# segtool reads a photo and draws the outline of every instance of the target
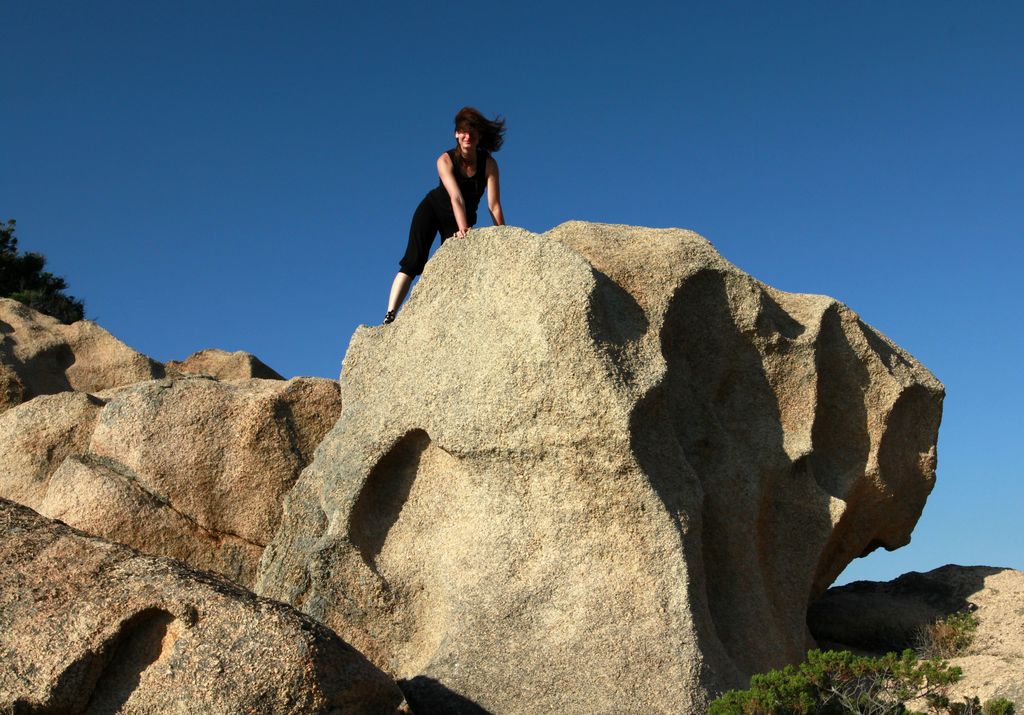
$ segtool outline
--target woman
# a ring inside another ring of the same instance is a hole
[[[464,237],[476,222],[479,200],[486,189],[488,197],[488,206],[494,225],[505,225],[501,206],[498,166],[491,154],[502,147],[505,124],[504,119],[487,120],[478,110],[465,106],[454,116],[456,147],[442,154],[436,162],[441,183],[427,194],[414,213],[406,252],[400,263],[401,268],[393,282],[384,324],[391,323],[405,298],[414,277],[422,273],[435,236],[440,233],[442,243],[449,237]]]

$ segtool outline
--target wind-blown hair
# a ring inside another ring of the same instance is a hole
[[[505,132],[505,119],[499,116],[492,120],[488,120],[476,109],[472,107],[463,107],[455,116],[454,121],[456,130],[467,128],[472,128],[478,133],[479,137],[478,147],[492,153],[500,150],[503,143],[503,136]]]

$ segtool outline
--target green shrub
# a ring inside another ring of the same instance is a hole
[[[919,634],[917,650],[921,657],[946,659],[962,655],[971,643],[978,625],[978,619],[973,613],[962,611],[950,615],[944,619],[940,619],[924,627]]]
[[[914,651],[908,649],[901,654],[890,653],[880,658],[857,656],[847,651],[810,651],[805,662],[751,677],[749,690],[730,690],[710,704],[709,715],[845,715],[851,713],[862,715],[910,715],[905,703],[923,699],[931,713],[947,713],[954,715],[1013,715],[1013,703],[1003,700],[990,700],[982,707],[976,697],[960,703],[950,703],[947,694],[949,686],[961,679],[961,670],[939,659],[919,660]]]
[[[950,703],[946,705],[946,711],[952,715],[1014,715],[1014,702],[1001,698],[994,699],[987,701],[982,705],[978,697],[965,698],[962,703]]]
[[[996,698],[985,702],[983,709],[984,715],[1014,715],[1015,711],[1015,707],[1012,701],[1002,698]]]

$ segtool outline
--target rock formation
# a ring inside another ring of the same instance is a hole
[[[250,593],[210,575],[193,572],[176,562],[144,556],[44,519],[28,509],[0,499],[0,559],[5,565],[0,574],[0,712],[97,713],[313,714],[317,713],[392,714],[403,708],[403,696],[393,681],[330,631],[284,605],[257,598]]]
[[[216,349],[200,350],[182,361],[170,361],[165,366],[132,349],[91,321],[80,321],[68,325],[11,299],[0,298],[0,412],[36,396],[69,391],[97,392],[165,376],[203,375],[222,380],[236,380],[254,378],[281,380],[285,379],[252,354],[244,351],[229,352]]]
[[[1018,707],[1024,704],[1024,584],[1024,572],[1001,568],[948,565],[926,573],[911,572],[889,582],[857,582],[831,589],[808,610],[808,622],[812,633],[824,647],[853,650],[876,655],[919,646],[922,631],[927,625],[961,611],[973,612],[978,621],[978,628],[964,654],[950,659],[950,663],[961,668],[965,676],[952,690],[953,700],[977,695],[982,701],[1000,696],[1015,701]]]
[[[37,509],[45,497],[51,476],[69,455],[86,451],[97,417],[104,404],[103,400],[83,392],[64,392],[56,394],[40,396],[0,414],[0,496]]]
[[[905,545],[933,484],[943,388],[926,369],[834,299],[776,291],[739,271],[694,232],[568,223],[540,236],[509,227],[483,229],[440,248],[395,324],[356,330],[342,367],[343,414],[285,501],[283,523],[261,560],[257,592],[294,604],[335,630],[381,667],[401,678],[409,703],[442,703],[463,712],[701,712],[713,692],[745,684],[750,674],[801,659],[809,644],[805,611],[851,560],[876,548]]]
[[[251,586],[260,555],[278,527],[281,497],[311,460],[316,445],[337,419],[341,406],[337,382],[319,378],[297,378],[289,381],[256,379],[222,382],[207,378],[194,377],[141,382],[98,397],[75,391],[34,399],[0,415],[0,461],[6,468],[0,475],[0,495],[31,507],[44,515],[148,553],[184,559],[194,567],[216,571]]]
[[[0,298],[0,410],[36,396],[72,390],[95,392],[164,376],[163,366],[129,347],[91,321],[81,321],[68,325],[10,299]]]
[[[216,349],[209,349],[196,352],[183,361],[171,361],[165,364],[169,373],[180,373],[206,375],[221,380],[232,380],[256,378],[282,380],[284,378],[253,355],[245,351],[228,352]]]

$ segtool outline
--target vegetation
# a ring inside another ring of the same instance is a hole
[[[1014,703],[1007,699],[1001,698],[997,698],[987,701],[984,705],[982,711],[984,715],[1014,715],[1015,711]],[[976,707],[978,703],[978,698],[973,698],[973,703]]]
[[[918,653],[925,658],[940,658],[947,659],[963,654],[973,640],[978,624],[977,618],[973,613],[962,611],[953,614],[944,619],[940,619],[922,629],[918,638]]]
[[[924,702],[929,713],[956,715],[1013,715],[1013,702],[993,699],[982,706],[976,697],[952,704],[947,695],[949,686],[961,679],[961,670],[939,659],[920,660],[910,648],[900,654],[890,653],[880,658],[857,656],[847,651],[810,651],[804,663],[752,677],[749,689],[728,691],[710,705],[709,715],[845,715],[851,713],[863,715],[901,715],[913,713],[905,704],[916,700]]]
[[[16,223],[13,219],[0,223],[0,297],[12,298],[34,309],[47,314],[67,324],[84,318],[84,302],[64,293],[67,287],[65,280],[44,270],[46,263],[45,257],[37,252],[19,253],[17,246],[18,242],[14,235]]]

